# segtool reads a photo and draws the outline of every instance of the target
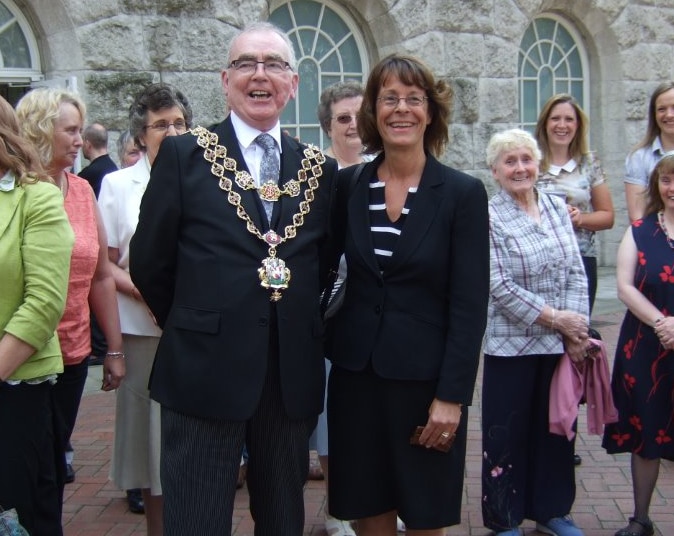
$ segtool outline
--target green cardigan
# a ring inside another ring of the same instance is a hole
[[[63,197],[58,188],[51,184],[40,182],[0,191],[0,331],[0,336],[9,333],[35,348],[36,352],[10,376],[9,380],[28,380],[42,377],[63,371],[63,364],[58,340],[55,330],[64,310],[74,236],[63,205]]]

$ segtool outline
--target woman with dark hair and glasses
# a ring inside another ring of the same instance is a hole
[[[411,56],[391,55],[378,62],[369,76],[358,120],[358,131],[368,154],[379,154],[356,178],[353,166],[340,171],[337,199],[347,198],[334,222],[338,253],[344,252],[349,273],[343,304],[334,318],[334,342],[329,352],[332,362],[328,388],[329,460],[329,513],[340,519],[355,519],[359,536],[396,535],[398,515],[405,524],[408,535],[441,536],[446,526],[460,523],[466,443],[467,406],[471,403],[486,319],[489,284],[489,249],[487,197],[483,182],[439,163],[447,143],[452,95],[450,87],[419,60]]]
[[[166,137],[185,133],[190,126],[192,113],[189,103],[182,93],[166,84],[152,84],[137,95],[130,109],[130,132],[137,145],[145,152],[135,164],[107,175],[103,178],[99,199],[99,205],[108,236],[107,251],[116,285],[121,326],[127,358],[127,375],[123,386],[118,390],[115,427],[115,440],[112,459],[111,476],[116,485],[125,490],[138,488],[142,490],[148,536],[158,536],[163,533],[161,488],[159,474],[160,448],[160,409],[158,404],[150,399],[148,390],[149,376],[161,332],[129,276],[129,244],[137,225],[141,199],[150,177],[150,170],[162,142]]]

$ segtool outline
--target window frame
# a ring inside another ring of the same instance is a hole
[[[523,77],[523,71],[530,51],[536,48],[540,49],[542,43],[552,43],[559,47],[559,43],[555,40],[557,27],[561,26],[569,35],[573,41],[574,47],[564,51],[565,58],[574,48],[578,53],[581,71],[580,76],[568,75],[560,78],[569,84],[573,81],[580,82],[582,86],[580,98],[576,97],[581,107],[589,117],[590,111],[590,72],[587,51],[584,45],[584,41],[578,30],[562,17],[553,13],[546,13],[535,17],[526,28],[522,35],[518,49],[518,60],[517,71],[518,91],[519,121],[520,127],[533,133],[537,122],[525,121],[525,102],[524,81],[533,81],[534,77]],[[537,40],[532,43],[527,51],[522,48],[524,37],[536,23],[544,20],[548,20],[554,23],[555,34],[551,36],[542,36],[536,35]],[[553,87],[551,96],[558,93],[555,88],[557,79],[549,62],[539,64],[535,80],[536,84],[536,118],[550,96],[542,98],[541,85],[541,72],[545,69],[553,71],[551,82]]]

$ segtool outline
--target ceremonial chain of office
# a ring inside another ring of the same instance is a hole
[[[236,160],[227,156],[227,148],[218,144],[218,135],[200,126],[189,130],[197,139],[197,144],[204,149],[203,158],[211,164],[211,172],[219,181],[219,187],[226,192],[228,202],[236,208],[237,216],[245,222],[247,230],[269,246],[268,257],[262,260],[262,266],[257,270],[261,286],[272,290],[270,301],[277,301],[282,298],[281,290],[286,289],[291,278],[290,271],[283,260],[278,257],[276,249],[279,245],[295,237],[299,228],[304,224],[304,217],[310,212],[311,204],[314,200],[314,192],[319,186],[318,178],[324,173],[321,166],[325,161],[325,156],[317,147],[310,145],[304,149],[305,158],[301,161],[302,167],[297,174],[297,180],[291,179],[280,189],[277,184],[267,182],[258,188],[250,174],[245,171],[238,170]],[[299,211],[292,216],[292,225],[285,226],[283,237],[271,229],[263,234],[257,227],[241,203],[241,195],[232,190],[233,181],[224,175],[226,171],[234,173],[236,184],[243,190],[256,189],[261,198],[266,201],[275,202],[283,195],[295,198],[300,192],[302,183],[306,182],[308,186],[304,193],[304,199],[299,204]]]

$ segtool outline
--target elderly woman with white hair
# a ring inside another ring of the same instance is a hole
[[[491,265],[488,323],[485,337],[482,405],[483,455],[483,522],[499,536],[521,535],[520,525],[525,518],[535,520],[537,531],[558,536],[583,536],[569,515],[575,498],[574,443],[563,436],[550,434],[548,421],[550,384],[557,364],[565,351],[576,362],[584,361],[588,342],[588,293],[583,265],[564,200],[536,190],[541,153],[534,138],[524,130],[512,129],[494,135],[487,146],[487,162],[500,190],[489,202]]]

